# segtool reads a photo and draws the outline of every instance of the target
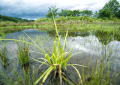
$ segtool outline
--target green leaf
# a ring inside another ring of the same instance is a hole
[[[45,80],[52,70],[53,68],[51,65],[39,78],[35,81],[34,85],[37,85],[42,78],[44,79],[45,82]],[[47,75],[47,76],[44,75],[48,74]]]
[[[71,65],[75,70],[77,73],[79,77],[80,81],[80,82],[79,85],[80,85],[80,83],[83,84],[82,79],[80,73],[77,68],[73,65]]]
[[[49,66],[49,69],[46,74],[43,78],[42,83],[44,83],[50,74],[51,72],[51,71],[55,68],[51,66],[50,68]]]
[[[51,61],[50,57],[47,53],[45,56],[49,64],[52,64]]]

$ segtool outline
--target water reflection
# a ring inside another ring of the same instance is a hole
[[[82,64],[87,65],[90,63],[91,63],[90,65],[92,68],[95,64],[97,59],[98,60],[101,61],[104,56],[106,56],[106,61],[110,56],[110,62],[112,63],[111,67],[111,71],[115,72],[119,72],[120,70],[120,42],[118,41],[111,41],[114,40],[112,36],[110,36],[110,40],[109,41],[105,39],[109,39],[107,35],[105,36],[104,37],[102,36],[103,34],[105,35],[105,33],[104,33],[100,36],[99,36],[99,32],[98,35],[96,32],[96,36],[89,32],[87,33],[73,32],[69,32],[69,36],[68,36],[66,44],[66,48],[68,51],[72,50],[72,56],[73,56],[70,61],[70,63]],[[47,52],[51,52],[51,51],[53,48],[55,36],[55,31],[49,31],[47,32],[30,29],[28,30],[24,30],[20,32],[11,33],[6,36],[6,38],[11,39],[23,39],[34,44],[34,46],[30,46],[30,51],[31,55],[30,57],[38,58],[39,57],[43,57],[44,55],[42,54],[44,49]],[[18,68],[17,57],[17,50],[18,48],[16,42],[10,41],[6,41],[6,46],[8,50],[8,57],[10,61],[9,62],[13,65],[10,65],[9,69],[12,70],[10,69],[14,67]],[[61,37],[61,43],[64,44],[64,39],[65,38]],[[1,49],[2,48],[5,41],[2,41],[2,42],[0,45]],[[60,32],[60,35],[65,35],[65,32]],[[0,65],[0,69],[2,68]],[[36,43],[37,45],[37,46],[35,45]],[[103,40],[100,40],[101,39]]]
[[[98,38],[94,35],[92,33],[88,32],[85,34],[85,32],[82,33],[78,32],[69,32],[69,36],[68,36],[66,45],[66,49],[71,50],[72,48],[73,55],[74,57],[72,61],[76,60],[77,58],[78,63],[80,62],[88,64],[86,63],[92,56],[92,59],[94,59],[93,63],[97,59],[102,59],[102,57],[107,55],[112,57],[112,63],[115,63],[119,61],[120,43],[119,41],[109,41],[110,43],[107,42],[105,46],[103,43],[104,42],[100,42],[99,37]],[[51,52],[49,51],[53,49],[52,47],[54,44],[55,35],[55,31],[49,31],[47,32],[30,29],[28,30],[24,30],[20,32],[11,33],[6,36],[6,38],[11,39],[23,39],[34,43],[34,42],[40,47],[38,48],[31,46],[31,55],[35,57],[40,57],[42,51],[43,50],[46,50],[46,52]],[[9,55],[8,55],[10,59],[13,59],[17,57],[17,46],[15,42],[10,41],[6,42],[6,43],[8,50]],[[61,38],[61,43],[65,42],[64,41],[64,39],[62,36]],[[104,38],[107,39],[105,38],[109,39],[108,38],[104,36],[102,41],[108,41],[109,40],[104,40]],[[60,35],[65,35],[65,32],[60,32]],[[5,43],[2,43],[1,46],[2,48],[2,45]],[[106,49],[107,51],[107,52],[105,51]],[[40,50],[41,48],[42,50]]]

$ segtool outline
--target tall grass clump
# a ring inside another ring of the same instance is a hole
[[[7,53],[7,49],[5,45],[3,49],[1,47],[0,52],[1,63],[4,68],[5,68],[9,65],[8,62]]]
[[[17,52],[19,63],[23,66],[21,67],[25,68],[29,67],[30,59],[29,58],[30,56],[29,45],[28,45],[24,43],[23,45],[18,44],[18,54]]]
[[[41,65],[45,65],[49,67],[40,75],[40,76],[34,83],[34,85],[37,85],[39,83],[41,85],[43,85],[45,82],[49,77],[51,74],[53,77],[54,78],[58,78],[59,80],[59,85],[62,85],[63,81],[62,83],[63,80],[70,84],[74,85],[74,83],[69,80],[70,79],[66,77],[65,72],[66,70],[67,72],[67,67],[71,66],[72,67],[74,68],[78,75],[80,80],[79,81],[79,85],[82,84],[82,81],[80,73],[76,67],[74,66],[80,66],[84,67],[84,66],[76,64],[69,64],[69,62],[71,58],[71,51],[69,52],[67,52],[65,48],[67,36],[68,35],[68,31],[67,31],[64,41],[64,45],[61,45],[60,39],[56,23],[54,17],[53,15],[53,17],[54,25],[56,30],[56,34],[57,36],[55,40],[53,49],[54,49],[50,54],[48,53],[43,54],[45,55],[45,57],[37,59],[32,58],[34,59],[33,60],[41,63]]]
[[[110,64],[109,63],[105,64],[104,62],[98,62],[100,63],[96,62],[96,66],[94,67],[92,67],[91,71],[87,69],[87,72],[89,72],[85,74],[84,72],[86,71],[84,70],[82,77],[83,81],[83,85],[113,85],[111,80],[114,80],[111,78],[113,78],[111,73],[110,70]]]

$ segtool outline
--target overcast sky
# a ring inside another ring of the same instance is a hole
[[[48,7],[53,6],[55,6],[61,9],[72,9],[70,10],[78,9],[82,10],[85,9],[89,9],[95,11],[96,11],[102,8],[109,0],[0,0],[0,14],[6,15],[9,16],[17,17],[28,18],[33,18],[44,17],[46,14],[48,10]],[[119,1],[120,1],[120,0],[117,0]]]

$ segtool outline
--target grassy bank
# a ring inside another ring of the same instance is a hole
[[[120,21],[119,19],[107,20],[106,18],[106,20],[94,18],[86,17],[59,17],[57,18],[56,19],[56,23],[58,28],[60,32],[65,32],[67,30],[70,32],[68,33],[73,32],[81,32],[92,33],[96,35],[99,39],[99,40],[105,44],[109,43],[109,41],[114,40],[112,39],[120,41]],[[30,22],[19,22],[15,23],[11,22],[1,22],[0,25],[0,35],[5,35],[5,34],[14,32],[26,29],[37,29],[41,30],[48,31],[54,34],[53,32],[55,32],[54,26],[53,22],[51,18],[43,18]],[[108,39],[110,40],[105,40]],[[103,37],[104,35],[104,39]]]
[[[59,30],[62,31],[66,31],[68,29],[70,31],[99,31],[101,30],[105,32],[110,32],[119,31],[120,29],[120,20],[116,19],[118,20],[106,20],[93,18],[83,17],[58,17],[60,18],[56,18],[56,22]],[[55,30],[54,27],[52,19],[48,18],[42,18],[35,21],[31,22],[26,22],[20,23],[22,22],[18,23],[20,22],[16,23],[10,22],[1,22],[0,25],[0,31],[2,31],[2,33],[6,33],[6,31],[7,29],[9,33],[10,29],[12,30],[16,30],[28,28],[28,29],[30,28],[34,28],[42,30]]]

